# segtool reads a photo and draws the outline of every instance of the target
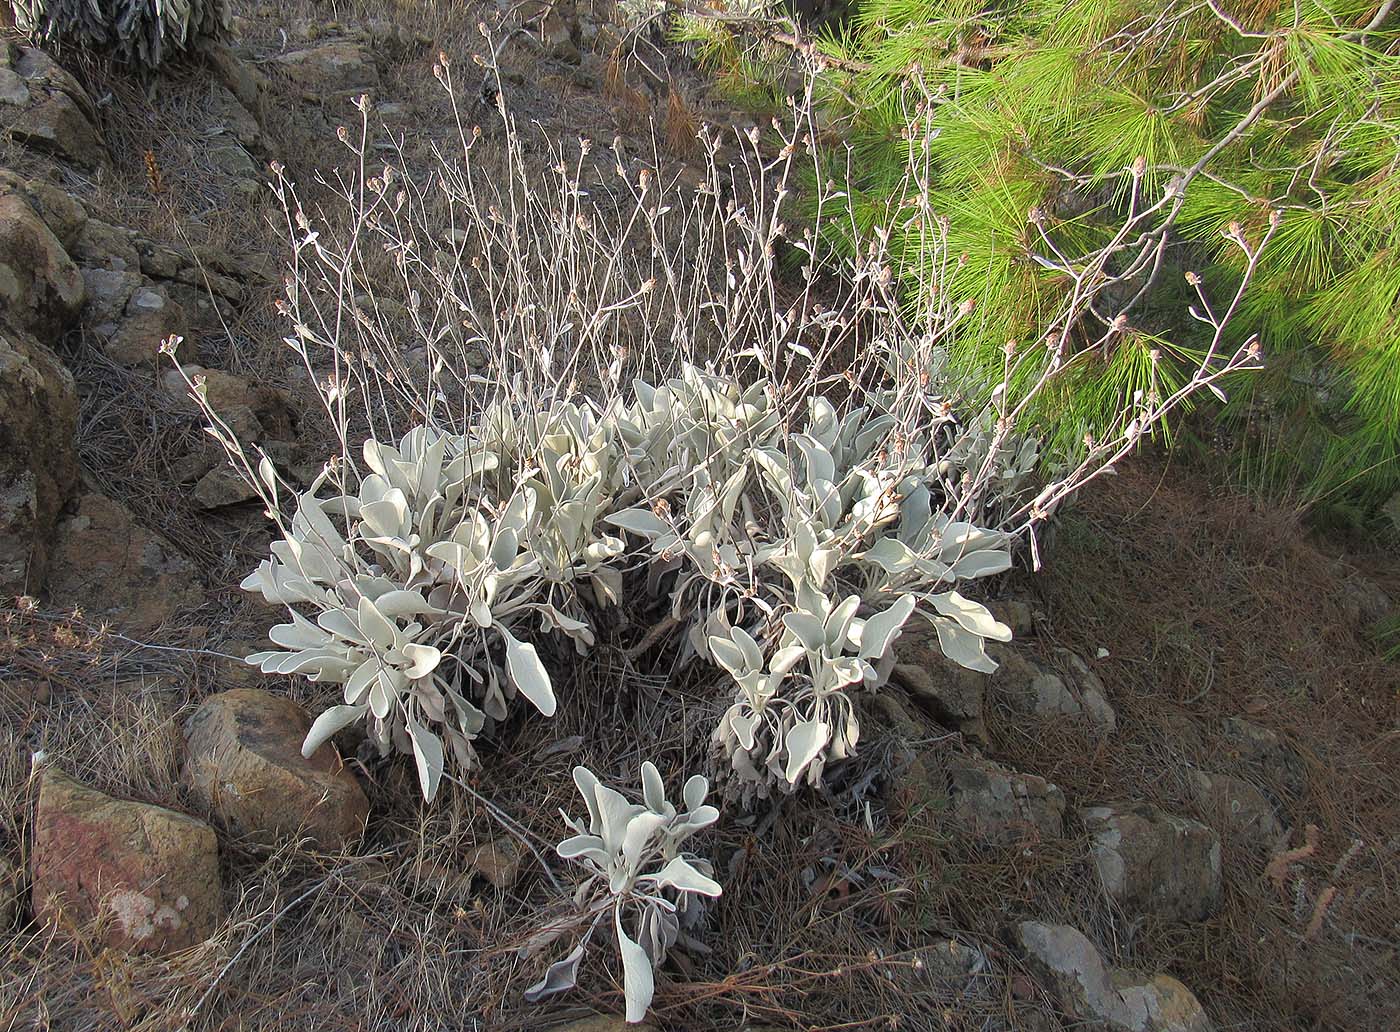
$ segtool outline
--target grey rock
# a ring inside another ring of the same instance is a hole
[[[142,284],[142,278],[138,273],[105,268],[83,267],[81,272],[86,294],[84,317],[91,325],[110,325],[113,329],[124,315],[128,303],[135,292]]]
[[[1248,764],[1258,771],[1264,783],[1278,788],[1283,795],[1295,799],[1301,797],[1307,789],[1307,768],[1300,755],[1275,731],[1240,717],[1231,717],[1223,721],[1222,730],[1234,756]]]
[[[33,337],[5,327],[0,320],[0,596],[37,595],[44,585],[60,514],[77,486],[79,472],[75,445],[78,405],[74,379],[55,354]]]
[[[919,950],[916,955],[928,977],[936,981],[945,982],[963,983],[987,969],[989,960],[982,949],[950,939],[941,939],[933,942]]]
[[[246,480],[225,464],[220,464],[203,475],[196,484],[193,490],[194,497],[204,509],[211,510],[249,502],[258,499],[258,493],[248,484]]]
[[[133,367],[154,365],[161,361],[159,351],[162,342],[173,335],[184,337],[187,325],[183,307],[171,299],[167,287],[150,284],[134,290],[119,321],[95,327],[107,356],[118,363]]]
[[[124,227],[115,226],[98,219],[87,219],[75,240],[71,250],[72,257],[79,265],[121,271],[138,272],[140,267],[140,257],[135,242],[135,233]]]
[[[87,219],[82,203],[62,188],[36,179],[26,179],[6,169],[0,169],[0,195],[16,194],[27,202],[53,233],[65,250],[73,248]]]
[[[1015,927],[1016,945],[1037,978],[1045,983],[1061,1009],[1075,1021],[1087,1023],[1087,1027],[1122,1032],[1209,1032],[1213,1027],[1194,995],[1182,983],[1164,974],[1147,976],[1107,966],[1096,948],[1081,932],[1069,926],[1026,921]]]
[[[1198,770],[1188,772],[1188,785],[1194,801],[1216,826],[1230,835],[1252,845],[1274,847],[1282,836],[1283,828],[1268,797],[1256,786],[1240,778],[1224,774],[1211,774]]]
[[[1221,893],[1221,847],[1217,833],[1198,821],[1171,815],[1151,806],[1117,809],[1107,806],[1081,808],[1080,814],[1091,837],[1090,850],[1102,884],[1108,895],[1129,911],[1171,921],[1201,920],[1210,915],[1219,904]]]
[[[320,94],[336,94],[375,88],[379,83],[379,73],[372,53],[365,47],[355,43],[340,41],[284,54],[276,59],[276,65],[292,83],[304,89]]]
[[[20,48],[10,68],[20,77],[29,96],[26,104],[7,125],[10,135],[19,143],[90,168],[101,164],[106,158],[105,149],[94,127],[91,102],[77,81],[42,51],[34,48]]]
[[[78,269],[56,236],[25,199],[16,194],[0,195],[0,308],[15,328],[53,341],[70,326],[82,308],[85,297],[85,287]]]
[[[100,494],[88,493],[79,498],[76,511],[59,523],[48,578],[48,595],[55,606],[80,608],[94,622],[108,621],[128,634],[147,635],[180,610],[198,605],[204,598],[195,568],[166,539],[139,524],[125,506]]]
[[[1066,802],[1063,793],[1058,787],[1037,776],[1015,772],[984,758],[960,757],[947,765],[952,818],[960,828],[977,839],[997,845],[1007,845],[1062,837]]]
[[[962,733],[965,738],[977,744],[987,744],[988,738],[984,712],[984,698],[986,675],[960,667],[945,658],[936,646],[917,641],[900,642],[896,649],[903,662],[897,663],[892,672],[892,681],[906,691],[914,702],[941,723]]]
[[[18,73],[7,67],[0,67],[0,104],[4,104],[21,107],[25,106],[30,102],[31,94],[24,80]]]

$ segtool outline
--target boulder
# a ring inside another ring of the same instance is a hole
[[[233,689],[208,698],[194,712],[185,725],[186,751],[183,775],[194,797],[233,831],[257,840],[272,841],[286,837],[308,837],[319,850],[337,851],[357,842],[363,833],[369,807],[364,792],[331,743],[323,744],[309,760],[300,751],[311,722],[307,712],[291,700],[259,689]]]
[[[30,332],[52,342],[69,328],[81,310],[85,299],[85,287],[78,269],[56,236],[31,205],[19,194],[0,195],[0,309],[14,328]]]
[[[88,168],[96,167],[106,159],[105,149],[94,126],[91,100],[76,80],[41,50],[34,48],[12,49],[5,41],[0,41],[0,67],[10,70],[23,87],[25,96],[15,115],[6,119],[8,132],[18,143]],[[12,78],[9,91],[12,98],[20,101],[21,95]]]
[[[1233,717],[1223,720],[1222,730],[1229,746],[1230,755],[1250,766],[1259,773],[1263,783],[1276,787],[1284,795],[1294,799],[1301,797],[1307,790],[1307,768],[1300,755],[1283,738],[1278,732],[1242,718]]]
[[[31,855],[32,903],[36,919],[63,927],[89,928],[108,945],[135,951],[170,952],[190,947],[209,938],[224,917],[216,838],[213,829],[201,821],[159,806],[116,799],[80,783],[50,767],[41,776]]]
[[[1168,814],[1150,805],[1119,809],[1107,806],[1081,808],[1080,814],[1091,837],[1090,850],[1102,884],[1108,895],[1129,911],[1171,921],[1204,919],[1216,909],[1221,897],[1221,846],[1217,834],[1201,822]]]
[[[136,273],[140,271],[140,258],[133,231],[93,218],[88,218],[73,242],[70,253],[75,261],[81,266]]]
[[[1071,927],[1024,920],[1014,928],[1015,945],[1033,974],[1045,985],[1060,1008],[1082,1028],[1112,1030],[1116,1032],[1209,1032],[1213,1027],[1196,998],[1182,983],[1164,973],[1148,976],[1107,966],[1096,948],[1082,933]]]
[[[967,833],[980,840],[997,845],[1007,845],[1061,837],[1066,803],[1062,790],[1042,778],[1013,771],[984,758],[960,757],[948,765],[952,819]]]
[[[246,479],[226,463],[221,462],[200,476],[193,489],[193,496],[203,509],[212,510],[245,503],[256,500],[259,496]]]
[[[475,874],[483,878],[495,888],[503,890],[510,888],[517,880],[524,858],[522,847],[512,838],[501,838],[477,846],[468,853],[465,861],[468,868]]]
[[[186,363],[181,370],[167,369],[161,376],[163,389],[185,402],[191,412],[199,412],[198,406],[191,397],[187,379],[203,384],[205,401],[245,444],[257,443],[268,439],[287,441],[295,436],[298,419],[291,397],[286,391],[265,383],[255,383],[233,373]]]
[[[901,642],[897,648],[903,662],[897,663],[892,672],[892,681],[904,689],[915,703],[943,725],[958,731],[974,744],[985,745],[988,740],[983,708],[986,675],[960,667],[945,658],[937,648],[923,643]]]
[[[1250,845],[1275,847],[1283,833],[1283,828],[1268,797],[1258,787],[1240,778],[1224,774],[1211,774],[1198,770],[1188,772],[1188,786],[1194,801],[1219,830]]]
[[[1116,730],[1116,714],[1108,702],[1101,682],[1081,658],[1066,650],[1059,650],[1058,657],[1067,675],[1046,669],[1004,646],[995,646],[988,652],[999,664],[998,670],[990,677],[988,686],[1015,711],[1043,718],[1068,718],[1086,720],[1109,732]]]
[[[87,220],[87,215],[79,201],[62,188],[39,180],[28,180],[6,169],[0,169],[0,195],[17,195],[29,204],[54,234],[65,249],[73,248]]]
[[[0,597],[39,593],[44,587],[60,515],[77,485],[79,473],[75,444],[78,405],[74,379],[55,354],[33,338],[0,325]]]
[[[156,365],[160,360],[160,345],[172,335],[183,337],[188,328],[183,306],[171,298],[168,289],[148,282],[134,290],[117,321],[95,326],[94,331],[99,336],[104,353],[118,364],[135,367]]]
[[[55,605],[81,608],[90,619],[108,621],[127,634],[148,635],[179,610],[200,604],[204,598],[195,569],[174,547],[156,533],[138,524],[130,511],[116,501],[94,492],[79,497],[76,512],[59,522],[49,573],[48,594]]]
[[[379,85],[379,73],[372,53],[362,45],[346,41],[340,41],[284,54],[276,59],[276,64],[291,82],[306,92],[318,95],[332,95],[369,89]]]

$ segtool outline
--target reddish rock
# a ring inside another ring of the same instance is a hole
[[[223,692],[204,701],[186,723],[187,754],[183,773],[193,794],[234,831],[265,842],[288,836],[308,836],[319,849],[338,850],[360,839],[368,814],[368,800],[351,771],[344,766],[333,744],[327,742],[308,760],[301,755],[301,747],[312,720],[294,701],[259,689],[243,688]]]
[[[91,930],[110,946],[144,952],[168,952],[188,948],[210,937],[222,919],[223,911],[216,838],[213,829],[199,820],[155,805],[112,798],[49,767],[41,777],[31,859],[33,909],[37,920]]]

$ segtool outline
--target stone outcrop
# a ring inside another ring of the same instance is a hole
[[[1012,936],[1028,967],[1051,993],[1060,1009],[1077,1023],[1074,1027],[1112,1032],[1209,1032],[1213,1027],[1195,996],[1179,981],[1165,974],[1147,975],[1109,967],[1087,937],[1070,926],[1028,921],[1016,925]]]
[[[1091,838],[1090,851],[1106,894],[1130,911],[1170,921],[1203,919],[1213,913],[1221,897],[1221,849],[1218,835],[1201,822],[1174,816],[1150,806],[1123,808],[1096,805],[1079,811]]]
[[[77,423],[77,397],[73,379],[53,351],[30,336],[0,325],[0,597],[40,593],[47,575],[60,513],[78,484],[78,465],[74,442]]]
[[[1059,837],[1063,834],[1063,818],[1066,807],[1065,797],[1058,787],[1037,776],[1015,772],[989,760],[975,757],[959,757],[948,764],[952,819],[963,832],[983,841],[999,846]]]
[[[86,296],[85,284],[78,269],[55,234],[23,196],[17,193],[0,195],[0,309],[11,326],[52,342],[71,326],[81,310]]]
[[[1193,770],[1187,774],[1188,787],[1196,804],[1217,829],[1250,846],[1275,847],[1282,835],[1283,828],[1268,797],[1258,787],[1243,779],[1230,775]]]
[[[359,840],[370,809],[364,792],[331,743],[324,744],[310,759],[302,757],[301,747],[312,720],[293,700],[257,689],[235,689],[207,698],[187,721],[184,777],[195,799],[236,833],[261,841],[306,836],[322,850],[339,850]]]
[[[79,497],[75,511],[58,523],[48,586],[49,597],[56,606],[81,608],[89,619],[109,622],[127,634],[147,635],[179,610],[197,605],[204,599],[195,568],[175,548],[156,533],[140,525],[122,504],[92,491]]]
[[[216,838],[212,828],[198,820],[155,805],[116,799],[49,768],[41,776],[31,855],[32,902],[35,918],[63,929],[76,926],[111,946],[138,951],[169,952],[194,946],[211,936],[224,916]]]
[[[40,49],[15,47],[0,39],[0,126],[20,144],[91,169],[106,161],[105,149],[95,127],[91,100],[77,81]]]

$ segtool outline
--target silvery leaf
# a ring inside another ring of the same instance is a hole
[[[624,989],[626,1001],[626,1019],[628,1023],[639,1023],[644,1020],[654,994],[654,975],[650,961],[642,947],[628,937],[622,927],[620,907],[614,911],[615,930],[619,949],[624,968]]]
[[[556,710],[556,701],[550,679],[533,645],[519,641],[501,625],[497,624],[497,628],[505,639],[507,666],[512,681],[520,692],[545,716],[553,716]]]
[[[719,897],[722,893],[722,888],[717,882],[703,874],[682,857],[675,857],[666,864],[664,868],[652,878],[658,886],[672,887],[684,892],[691,892],[710,897]]]
[[[566,957],[550,966],[541,980],[524,991],[524,997],[527,1001],[534,1003],[575,987],[580,963],[587,945],[582,941]]]
[[[411,719],[407,719],[406,726],[411,741],[421,787],[426,801],[431,802],[435,796],[438,789],[444,766],[444,755],[441,740]]]
[[[785,774],[786,780],[791,784],[796,785],[802,773],[826,745],[829,739],[829,726],[823,721],[805,721],[795,724],[787,733],[785,742],[788,759]]]
[[[312,724],[302,745],[302,755],[309,759],[328,740],[339,731],[362,717],[366,710],[366,706],[338,705],[329,708],[320,714]]]

